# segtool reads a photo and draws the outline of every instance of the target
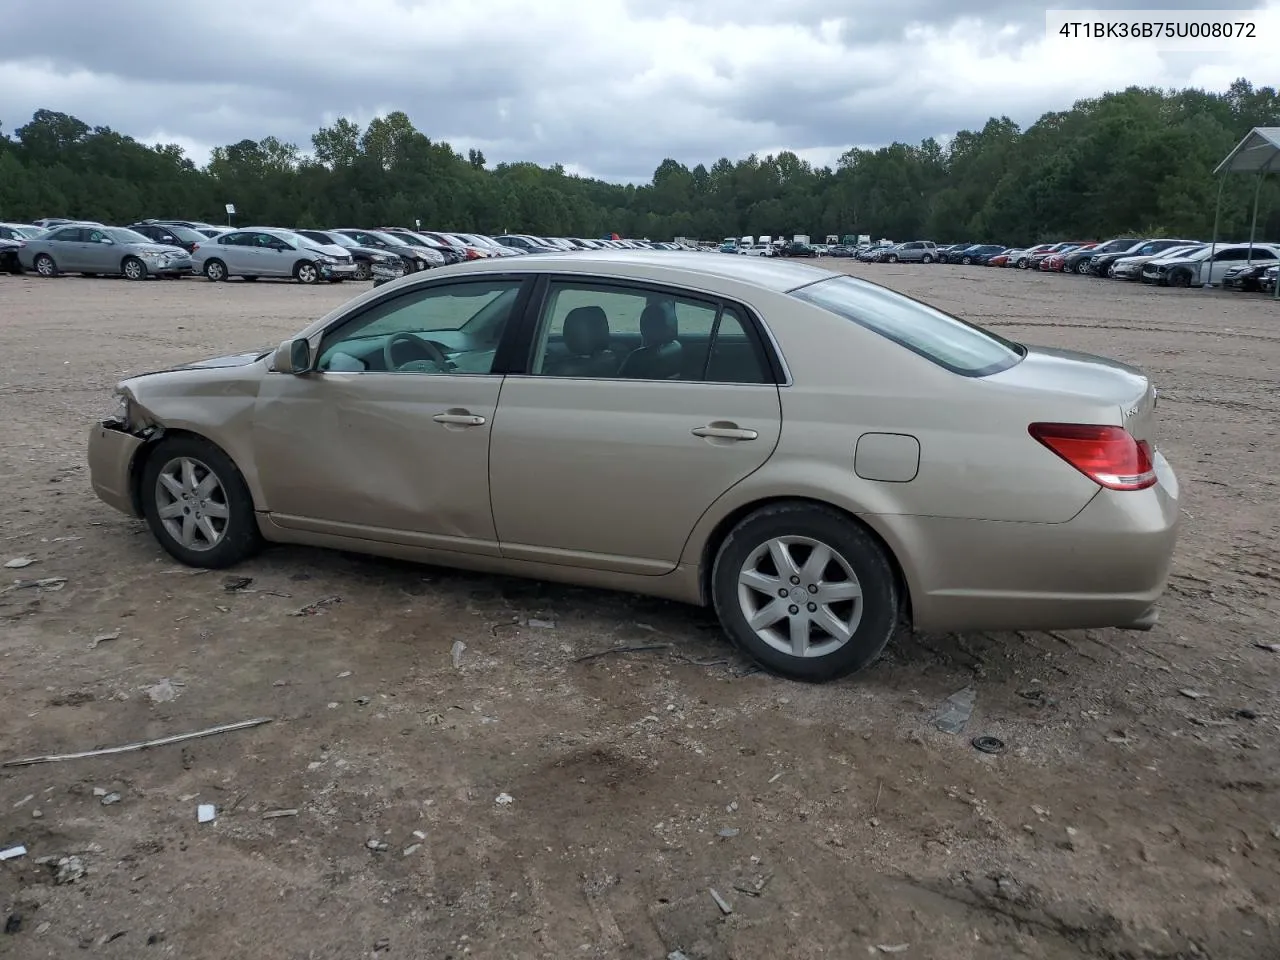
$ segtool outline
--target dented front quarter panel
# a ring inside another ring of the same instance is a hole
[[[252,448],[252,420],[261,378],[267,371],[269,358],[245,355],[236,362],[205,361],[201,364],[132,378],[123,382],[119,387],[130,400],[130,432],[137,435],[149,428],[158,428],[161,434],[183,431],[198,435],[216,444],[236,463],[259,510],[265,509]]]

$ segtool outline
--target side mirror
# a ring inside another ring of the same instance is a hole
[[[300,375],[310,372],[312,360],[310,344],[304,337],[282,342],[275,352],[273,360],[273,367],[278,372]]]
[[[98,242],[107,245],[111,245],[115,242],[109,237],[101,237]]]

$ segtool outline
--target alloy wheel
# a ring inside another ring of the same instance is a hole
[[[864,609],[861,585],[849,562],[830,546],[815,539],[799,536],[784,536],[765,541],[750,554],[740,568],[738,578],[738,603],[748,626],[763,643],[784,654],[804,658],[826,656],[848,643],[858,628]]]
[[[175,457],[162,467],[157,478],[154,493],[158,517],[171,537],[186,549],[202,552],[214,549],[225,536],[230,515],[226,491],[217,475],[204,462],[191,457]]]

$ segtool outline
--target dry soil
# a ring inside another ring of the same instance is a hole
[[[0,562],[27,556],[37,564],[0,571],[0,759],[121,744],[264,715],[275,721],[253,730],[135,753],[0,770],[0,848],[25,843],[27,856],[0,863],[0,954],[20,958],[530,958],[849,958],[1275,958],[1280,952],[1280,653],[1278,629],[1277,448],[1280,304],[1256,297],[976,267],[845,266],[1024,340],[1106,354],[1145,366],[1161,388],[1162,445],[1182,480],[1185,522],[1160,625],[1150,633],[1088,632],[901,637],[873,669],[836,685],[804,686],[757,673],[733,654],[706,613],[679,605],[301,549],[273,549],[234,573],[253,579],[242,591],[172,563],[142,526],[97,502],[89,489],[84,444],[117,379],[177,362],[275,343],[357,291],[341,286],[0,277]],[[930,722],[940,701],[971,684],[977,706],[963,735],[940,733]],[[577,657],[618,646],[668,646],[579,662]],[[1005,741],[1001,755],[973,749],[977,734]],[[216,804],[216,821],[197,823],[198,803]],[[342,600],[297,617],[302,606],[333,596]],[[16,582],[65,577],[61,590]]]

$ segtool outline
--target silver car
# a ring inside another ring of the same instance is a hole
[[[117,276],[122,275],[131,280],[144,280],[150,276],[175,277],[191,273],[193,259],[184,248],[157,243],[128,228],[83,224],[70,224],[55,228],[37,237],[27,240],[17,254],[22,267],[44,277],[53,277],[65,272],[78,273],[88,276],[106,275]]]
[[[938,258],[938,252],[935,244],[930,241],[910,241],[888,248],[881,253],[880,261],[889,263],[904,262],[918,262],[927,264],[935,262]]]
[[[236,276],[252,281],[261,277],[292,278],[303,284],[313,284],[323,280],[338,282],[355,277],[357,268],[354,260],[343,247],[318,244],[292,231],[275,228],[251,227],[225,233],[200,246],[195,253],[195,271],[216,282]]]

